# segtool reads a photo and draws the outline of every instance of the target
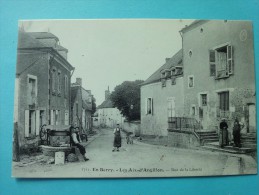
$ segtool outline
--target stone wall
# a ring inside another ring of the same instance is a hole
[[[134,121],[128,122],[130,121],[124,121],[123,126],[124,127],[122,127],[124,131],[133,133],[134,136],[140,136],[140,132],[141,126],[139,125],[141,125],[140,121]]]
[[[175,147],[186,148],[190,148],[200,146],[200,143],[198,139],[192,132],[188,131],[180,131],[175,130],[168,132],[168,146]]]

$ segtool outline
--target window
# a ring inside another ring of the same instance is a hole
[[[64,97],[67,98],[68,96],[68,78],[66,74],[64,77]]]
[[[56,91],[56,71],[54,68],[52,71],[52,94],[54,95]]]
[[[209,55],[210,63],[210,76],[216,76],[216,67],[215,54],[215,50],[211,50]]]
[[[226,45],[224,46],[223,46],[213,50],[210,50],[209,56],[210,68],[210,76],[216,76],[216,78],[224,78],[229,77],[229,75],[233,74],[233,47],[230,45]]]
[[[191,108],[191,114],[190,112],[191,116],[195,116],[196,114],[196,108],[194,104]]]
[[[194,77],[192,76],[188,76],[188,88],[193,88],[194,86]]]
[[[201,94],[201,106],[207,106],[207,94]]]
[[[28,92],[27,96],[28,104],[31,105],[36,104],[37,90],[37,77],[32,75],[28,75]]]
[[[25,110],[25,137],[34,137],[36,134],[36,111],[34,110]]]
[[[57,110],[55,112],[55,125],[59,125],[60,121],[60,112],[61,111]]]
[[[76,103],[76,115],[78,118],[79,114],[79,110],[78,103]]]
[[[172,76],[171,80],[171,84],[174,85],[176,84],[176,77],[174,76]]]
[[[153,113],[153,98],[147,98],[146,101],[146,113],[147,115],[150,114],[152,115]]]
[[[219,97],[219,109],[223,111],[229,111],[229,93],[227,90],[226,92],[222,92],[218,93]]]
[[[57,82],[58,90],[57,88],[58,92],[58,95],[62,94],[61,93],[61,73],[62,72],[58,71],[57,78]]]
[[[40,127],[45,124],[46,124],[45,119],[45,111],[44,110],[40,110],[39,113],[39,127]]]

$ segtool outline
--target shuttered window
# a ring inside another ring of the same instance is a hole
[[[210,76],[216,76],[216,65],[215,52],[216,54],[215,50],[210,50],[209,52],[209,56],[210,70]]]

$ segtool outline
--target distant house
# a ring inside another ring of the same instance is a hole
[[[182,29],[180,32],[182,36],[183,50],[184,76],[184,112],[185,116],[192,117],[199,120],[204,130],[208,131],[218,129],[219,122],[222,118],[226,118],[228,123],[231,128],[235,118],[237,118],[246,125],[242,132],[256,132],[255,97],[255,86],[254,67],[253,42],[252,23],[247,21],[233,21],[221,20],[215,21],[197,20],[190,25]]]
[[[39,135],[40,127],[44,124],[62,125],[69,124],[70,120],[69,116],[70,108],[70,83],[71,71],[74,69],[66,58],[68,50],[59,45],[59,38],[49,32],[30,33],[19,31],[17,58],[16,77],[15,108],[14,121],[17,122],[19,136],[19,143],[21,150],[36,146],[39,142]]]
[[[108,90],[105,91],[105,99],[103,103],[97,107],[98,118],[98,122],[99,126],[104,127],[108,127],[112,128],[116,127],[116,124],[120,124],[122,126],[123,123],[125,118],[122,115],[119,110],[115,107],[114,107],[112,102],[110,99],[110,92],[108,87]]]
[[[78,126],[79,126],[81,130],[85,130],[87,131],[91,129],[92,127],[92,120],[91,116],[92,112],[92,98],[91,91],[87,90],[82,87],[82,79],[77,77],[76,82],[77,83],[72,83],[71,86],[71,120],[73,125]]]
[[[183,92],[183,71],[182,50],[179,50],[174,56],[170,58],[166,58],[165,64],[163,65],[146,80],[141,84],[141,134],[152,135],[167,136],[168,132],[168,120],[173,117],[182,116],[183,114],[183,107],[184,103]]]

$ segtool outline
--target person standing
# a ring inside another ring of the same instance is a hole
[[[241,145],[241,132],[240,134],[241,130],[241,126],[237,118],[236,118],[234,122],[233,130],[232,134],[233,134],[234,141],[234,145],[235,147],[239,147],[240,149]]]
[[[228,126],[225,118],[223,118],[220,124],[220,129],[219,144],[221,148],[222,148],[227,145],[228,145]]]
[[[117,148],[117,151],[119,151],[119,149],[121,146],[121,136],[119,124],[116,125],[118,126],[114,129],[113,134],[114,132],[114,138],[113,147],[114,147],[112,151],[114,152]]]
[[[88,161],[89,159],[88,157],[87,159],[85,147],[79,143],[82,142],[79,134],[79,128],[77,127],[74,128],[72,127],[71,126],[72,130],[71,138],[72,144],[72,145],[77,147],[82,155],[85,161]]]

